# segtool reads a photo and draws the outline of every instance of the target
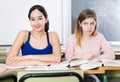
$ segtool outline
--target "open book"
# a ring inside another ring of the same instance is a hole
[[[74,59],[70,61],[69,64],[70,67],[78,66],[81,68],[79,69],[85,70],[92,69],[104,66],[116,66],[120,67],[120,60],[115,60],[101,59],[100,60],[98,59],[87,60],[81,59]]]
[[[86,60],[77,58],[75,59],[71,59],[73,60],[69,61],[69,65],[70,67],[75,66],[80,66],[82,64],[88,63],[89,61],[90,60]]]
[[[93,69],[99,67],[103,66],[102,65],[101,61],[100,61],[97,59],[90,60],[78,59],[72,59],[69,63],[69,67],[79,66],[80,68],[80,69],[84,70]]]
[[[100,60],[96,59],[92,59],[94,60],[89,60],[89,62],[84,64],[81,64],[80,67],[82,70],[86,70],[93,69],[100,67],[104,66],[103,65],[103,64]]]
[[[101,59],[101,63],[102,62],[104,66],[114,66],[112,67],[116,66],[114,67],[120,67],[120,60],[113,60]]]

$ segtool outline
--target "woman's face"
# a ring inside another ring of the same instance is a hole
[[[83,31],[83,35],[92,36],[90,35],[94,32],[96,24],[96,23],[95,19],[91,17],[92,18],[87,18],[80,23],[80,27],[81,26]]]
[[[47,23],[47,21],[44,16],[43,13],[42,13],[37,9],[36,9],[32,11],[30,15],[30,22],[33,29],[34,30],[39,32],[44,31],[45,23]]]

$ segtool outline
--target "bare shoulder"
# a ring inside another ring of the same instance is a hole
[[[23,30],[19,31],[19,33],[17,35],[16,39],[14,39],[20,42],[25,42],[28,36],[28,32],[30,32],[26,30]]]
[[[58,34],[55,32],[49,32],[50,37],[54,37],[52,38],[57,37],[58,37]]]
[[[25,30],[21,30],[18,34],[18,36],[27,36],[29,31]]]
[[[58,42],[59,43],[59,37],[58,37],[58,34],[56,32],[49,32],[49,36],[50,36],[50,42],[54,44],[55,43],[56,44]],[[55,42],[56,42],[56,43]]]

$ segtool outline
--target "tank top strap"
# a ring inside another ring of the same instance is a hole
[[[31,33],[29,31],[28,36],[28,42],[30,39],[30,35]]]
[[[49,34],[50,33],[46,32],[47,38],[47,42],[50,43],[49,38]]]

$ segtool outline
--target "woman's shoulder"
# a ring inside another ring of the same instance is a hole
[[[72,34],[68,36],[67,41],[68,42],[70,42],[75,43],[76,41],[75,34]]]
[[[102,33],[98,32],[96,36],[93,38],[100,41],[104,39],[106,39]]]
[[[98,32],[96,36],[97,37],[98,37],[101,38],[99,37],[103,38],[104,36],[102,33]]]
[[[50,37],[56,37],[54,36],[58,37],[58,36],[57,32],[48,32]]]
[[[19,30],[19,34],[25,35],[28,34],[29,31],[27,30],[21,30],[20,32]]]
[[[24,37],[24,38],[28,36],[29,31],[27,30],[22,30],[18,32],[18,36],[20,36]]]
[[[59,37],[57,33],[58,32],[48,32],[49,36],[51,40],[58,39],[59,39]]]
[[[51,35],[57,35],[57,32],[47,32]]]
[[[59,41],[59,37],[57,33],[55,32],[48,32],[49,36],[49,39],[51,44],[55,44],[58,43]],[[55,43],[55,42],[56,42],[57,43]],[[60,44],[61,43],[59,43],[59,44]]]
[[[75,34],[72,34],[68,36],[68,39],[72,39],[75,40]]]

